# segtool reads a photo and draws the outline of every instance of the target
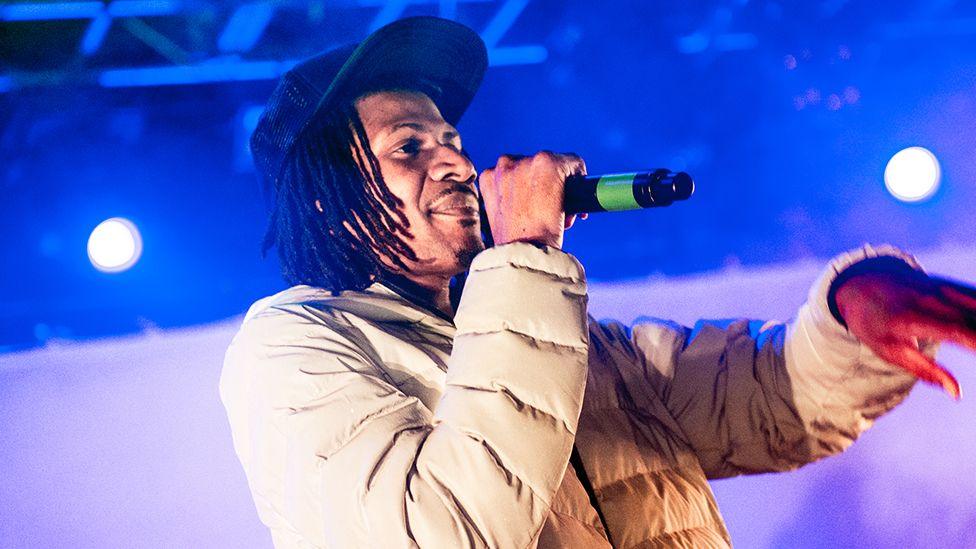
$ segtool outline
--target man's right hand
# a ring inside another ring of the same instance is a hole
[[[571,175],[587,173],[585,163],[578,155],[543,151],[532,156],[502,155],[494,167],[484,170],[479,177],[479,185],[494,243],[498,245],[517,241],[534,242],[560,248],[563,241],[563,232],[574,224],[576,215],[566,216],[563,210],[565,179]]]

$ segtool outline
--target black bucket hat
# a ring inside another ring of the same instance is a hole
[[[476,93],[488,64],[486,47],[477,33],[464,25],[446,19],[424,16],[398,20],[377,30],[360,43],[341,47],[303,61],[284,74],[271,96],[250,140],[251,152],[258,172],[268,185],[277,189],[283,165],[298,138],[309,124],[328,110],[365,92],[387,86],[396,86],[424,91],[430,96],[447,122],[456,125]]]

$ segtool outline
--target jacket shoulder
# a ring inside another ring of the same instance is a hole
[[[333,307],[331,292],[311,287],[294,287],[257,301],[249,308],[244,320],[225,353],[220,385],[225,403],[257,399],[275,409],[285,409],[302,405],[357,379],[376,379],[386,383],[390,381],[383,368],[372,343],[355,325],[353,320],[338,307]]]
[[[311,360],[322,364],[321,357],[327,354],[340,359],[345,363],[372,363],[371,345],[354,327],[355,320],[350,318],[349,305],[357,301],[353,295],[335,296],[327,290],[310,286],[297,285],[252,303],[225,356],[225,367],[234,362],[244,362],[250,367],[263,362],[298,364]]]

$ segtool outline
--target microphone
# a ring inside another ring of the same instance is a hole
[[[602,175],[573,175],[566,179],[564,191],[564,210],[566,214],[619,211],[668,206],[675,201],[688,199],[694,193],[694,183],[691,177],[685,172],[674,173],[667,169],[659,169],[651,171],[634,172]]]

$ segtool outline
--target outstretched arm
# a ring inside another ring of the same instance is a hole
[[[710,478],[747,473],[788,470],[843,450],[877,419],[904,399],[916,380],[914,375],[886,361],[832,314],[828,295],[839,274],[869,258],[884,256],[901,263],[904,270],[926,280],[914,258],[891,247],[865,248],[836,257],[811,289],[807,300],[792,322],[722,321],[700,321],[692,328],[644,317],[626,329],[604,322],[603,332],[633,348],[644,382],[651,386],[678,426],[678,436],[692,447]],[[859,296],[869,288],[861,285],[868,278],[847,277],[850,287],[840,279],[839,300],[851,322],[859,322],[853,315],[869,315],[845,294],[857,287]],[[928,360],[934,356],[938,339],[919,333],[917,352]]]
[[[955,400],[961,398],[961,388],[953,375],[921,351],[919,341],[952,342],[976,350],[976,288],[940,277],[932,277],[893,258],[881,257],[863,261],[844,272],[830,289],[834,297],[832,313],[850,332],[885,361],[899,367],[925,381],[941,387]]]

